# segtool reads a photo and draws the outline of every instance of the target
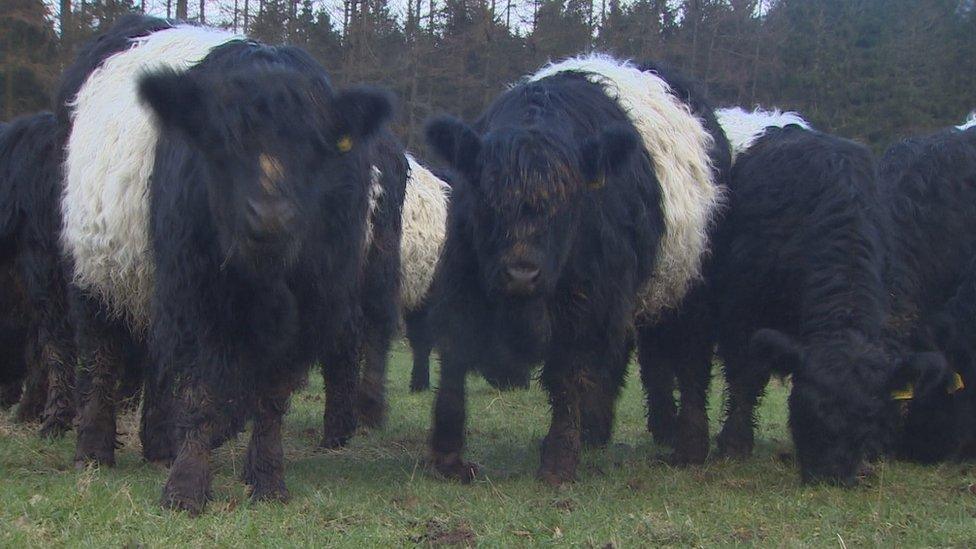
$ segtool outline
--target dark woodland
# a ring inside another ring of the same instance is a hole
[[[509,84],[548,60],[590,50],[602,50],[633,59],[661,59],[697,78],[716,105],[771,106],[800,111],[819,129],[865,142],[879,152],[895,139],[963,122],[964,115],[976,106],[976,2],[969,0],[638,0],[400,0],[331,0],[326,4],[304,0],[160,0],[149,6],[141,0],[0,0],[0,120],[51,107],[50,94],[63,66],[79,44],[129,11],[144,11],[235,29],[267,43],[289,43],[305,48],[326,67],[336,84],[379,83],[395,91],[400,101],[396,128],[411,149],[423,151],[422,121],[443,111],[470,120]]]

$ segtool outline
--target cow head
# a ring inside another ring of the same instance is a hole
[[[893,365],[889,357],[876,345],[859,334],[847,333],[828,340],[804,344],[779,331],[764,329],[756,332],[751,339],[752,358],[774,370],[791,374],[793,387],[789,400],[789,421],[802,479],[806,482],[824,482],[848,486],[855,484],[867,450],[879,441],[894,409],[891,399],[892,391],[913,383],[917,395],[926,395],[943,388],[949,380],[949,370],[945,360],[940,353],[916,353],[899,360]]]
[[[280,270],[296,260],[309,228],[321,214],[320,208],[326,195],[365,196],[369,179],[365,156],[357,153],[368,139],[378,132],[391,113],[389,98],[377,91],[362,88],[335,94],[325,78],[285,68],[250,69],[216,75],[164,70],[142,76],[138,86],[141,99],[153,112],[163,130],[179,133],[203,161],[202,173],[186,174],[206,181],[210,210],[225,260],[247,272]]]
[[[629,160],[638,147],[638,139],[633,129],[622,125],[607,127],[597,134],[581,140],[539,127],[500,128],[481,135],[462,122],[451,118],[433,120],[426,130],[431,147],[460,175],[455,193],[470,193],[473,203],[470,222],[482,280],[488,291],[516,299],[527,299],[546,295],[554,289],[573,245],[581,205],[589,193],[597,192],[629,164]]]

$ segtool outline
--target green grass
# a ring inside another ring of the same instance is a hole
[[[664,450],[651,444],[644,430],[642,394],[634,371],[619,406],[614,442],[609,449],[586,451],[577,483],[557,490],[534,481],[540,440],[548,425],[548,410],[541,390],[500,394],[478,379],[470,379],[468,456],[482,465],[482,477],[468,487],[435,478],[424,466],[432,394],[408,394],[409,352],[397,345],[390,369],[391,422],[385,430],[358,436],[346,450],[316,451],[323,406],[320,376],[313,375],[311,386],[295,396],[286,424],[286,472],[292,500],[289,504],[251,504],[235,475],[242,464],[245,437],[215,453],[214,499],[203,516],[195,519],[159,508],[158,499],[166,471],[140,461],[134,414],[123,419],[124,441],[116,468],[75,471],[71,465],[74,437],[44,442],[33,435],[34,426],[14,425],[9,412],[0,413],[0,545],[11,547],[63,545],[116,546],[128,545],[169,546],[309,545],[384,546],[462,544],[488,546],[562,545],[603,546],[704,546],[746,544],[801,546],[976,546],[976,498],[967,487],[976,480],[976,468],[955,464],[927,467],[898,463],[880,464],[877,475],[857,490],[800,486],[787,454],[791,449],[785,423],[786,388],[774,382],[763,406],[755,456],[742,464],[715,460],[695,469],[674,469],[657,458]],[[722,387],[716,386],[712,401],[713,433],[716,429]]]

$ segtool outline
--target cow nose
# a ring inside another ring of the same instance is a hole
[[[247,222],[254,233],[260,235],[279,233],[287,229],[296,217],[295,208],[286,200],[279,198],[272,198],[256,199],[252,198],[247,200]]]
[[[540,271],[537,266],[529,264],[516,264],[506,268],[507,275],[512,282],[521,285],[526,285],[534,283],[537,279]]]

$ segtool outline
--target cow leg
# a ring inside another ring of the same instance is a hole
[[[22,396],[23,390],[23,380],[20,379],[3,384],[0,384],[0,410],[6,410],[18,402]]]
[[[175,445],[173,429],[174,397],[173,389],[169,382],[160,379],[156,366],[151,364],[148,354],[142,357],[146,373],[143,391],[142,412],[140,420],[140,438],[142,445],[143,458],[150,462],[169,464],[175,457]]]
[[[557,485],[574,480],[580,458],[581,444],[581,421],[580,417],[581,393],[586,390],[588,372],[581,368],[577,362],[562,349],[559,357],[551,358],[543,367],[541,380],[549,395],[552,417],[549,431],[542,444],[541,463],[537,476],[544,482],[551,485]]]
[[[741,459],[750,456],[754,445],[755,409],[770,379],[770,371],[764,366],[750,363],[743,352],[723,352],[723,354],[728,393],[727,412],[726,419],[717,441],[720,454],[724,457]]]
[[[356,389],[358,381],[358,345],[347,340],[345,348],[331,353],[326,358],[323,364],[323,376],[325,381],[326,401],[324,417],[323,437],[319,447],[330,449],[335,449],[345,446],[353,436],[357,427],[355,408]]]
[[[179,393],[180,410],[177,421],[179,431],[178,440],[178,449],[163,490],[161,503],[164,507],[188,512],[192,517],[202,512],[211,494],[211,447],[216,417],[213,399],[213,392],[206,382],[196,379],[186,380]]]
[[[660,343],[653,329],[641,327],[638,332],[638,357],[641,379],[644,388],[647,410],[647,428],[656,443],[673,447],[677,438],[677,409],[674,398],[675,374],[671,364],[661,358]]]
[[[114,466],[114,452],[116,444],[116,399],[117,383],[123,367],[123,353],[124,339],[121,327],[116,325],[105,310],[93,299],[74,289],[73,310],[75,316],[81,366],[78,378],[79,406],[78,415],[78,433],[75,457],[76,466],[82,466],[89,462]]]
[[[253,430],[245,461],[242,481],[251,487],[251,500],[256,501],[275,501],[286,502],[289,498],[289,493],[286,487],[284,477],[284,455],[282,443],[282,430],[283,418],[287,411],[289,399],[293,390],[298,384],[289,380],[284,383],[279,383],[267,393],[258,397],[256,407]]]
[[[405,316],[406,332],[412,351],[413,364],[411,373],[410,390],[414,392],[426,391],[430,386],[429,377],[430,361],[433,345],[433,340],[428,321],[428,311],[425,305],[415,310],[406,312]]]
[[[710,345],[704,344],[690,349],[687,358],[682,365],[677,368],[677,373],[681,402],[678,418],[678,436],[675,442],[675,451],[672,459],[675,464],[703,464],[709,452],[709,427],[707,411],[707,397],[711,373],[712,350]]]
[[[26,423],[40,420],[43,414],[48,393],[48,373],[40,359],[40,351],[38,338],[33,335],[27,339],[24,350],[25,360],[27,369],[25,378],[21,381],[24,387],[19,406],[17,410],[16,421]]]
[[[381,330],[373,329],[368,331],[364,348],[364,367],[362,379],[357,388],[356,411],[358,422],[363,426],[369,428],[380,428],[386,423],[388,412],[388,406],[386,400],[386,381],[390,338]]]
[[[70,327],[62,324],[46,337],[40,355],[40,359],[47,373],[47,395],[40,432],[41,436],[54,437],[61,436],[72,428],[76,413],[75,376],[76,362],[75,349]]]
[[[581,437],[583,444],[592,447],[603,447],[609,443],[613,431],[616,403],[624,383],[628,364],[633,345],[629,337],[621,349],[607,349],[602,358],[603,364],[593,364],[586,372],[586,378],[583,382],[584,388],[580,395],[580,405]]]
[[[435,401],[432,433],[430,441],[431,461],[436,470],[446,478],[458,480],[468,484],[477,474],[478,466],[463,459],[463,450],[465,439],[466,404],[465,385],[465,368],[449,353],[442,353],[440,379]]]

